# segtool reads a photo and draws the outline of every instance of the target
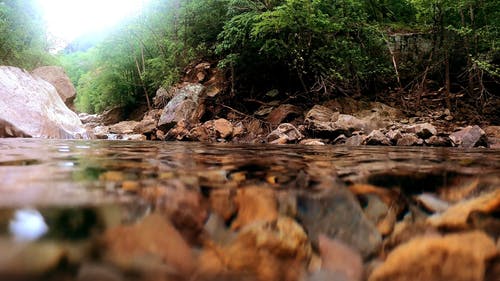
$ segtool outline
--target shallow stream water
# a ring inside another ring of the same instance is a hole
[[[325,180],[340,184],[367,183],[388,188],[396,186],[409,193],[419,193],[455,183],[465,179],[476,179],[495,188],[500,181],[500,150],[482,149],[463,150],[448,148],[399,147],[291,146],[215,144],[160,142],[101,141],[18,139],[0,139],[0,276],[14,280],[91,280],[92,274],[104,274],[111,280],[140,280],[110,272],[100,267],[104,249],[96,247],[93,241],[109,228],[131,223],[160,208],[161,195],[144,195],[143,191],[174,187],[199,192],[204,199],[214,189],[241,188],[251,185],[264,186],[278,190],[291,190],[307,192]]]

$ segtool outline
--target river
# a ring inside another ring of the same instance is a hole
[[[96,248],[95,243],[107,229],[136,222],[149,213],[162,211],[174,216],[179,213],[169,211],[169,207],[178,203],[177,193],[161,192],[170,189],[198,193],[203,206],[210,204],[207,199],[213,190],[236,189],[248,186],[264,186],[278,191],[311,192],[325,181],[335,185],[351,185],[357,183],[367,183],[386,188],[397,188],[410,195],[434,191],[438,188],[476,179],[482,187],[498,188],[500,180],[500,150],[412,147],[408,148],[371,146],[357,147],[334,146],[204,144],[200,143],[155,142],[18,139],[0,139],[0,275],[15,279],[39,280],[40,276],[48,280],[91,280],[92,274],[112,275],[107,280],[136,280],[119,271],[128,271],[130,264],[110,268],[101,266],[107,250]],[[177,208],[211,209],[191,204],[188,195],[186,203]]]

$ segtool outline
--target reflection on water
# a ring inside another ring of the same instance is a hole
[[[235,190],[242,187],[255,186],[270,188],[279,191],[295,191],[308,192],[321,187],[326,183],[369,183],[389,188],[398,187],[410,195],[465,182],[479,181],[479,187],[483,189],[499,188],[500,178],[500,151],[483,149],[463,150],[444,148],[424,148],[323,146],[319,147],[258,145],[254,146],[186,143],[101,141],[65,140],[0,139],[0,278],[18,260],[4,253],[18,251],[21,258],[35,253],[43,257],[43,261],[30,261],[36,264],[18,266],[20,276],[29,271],[33,275],[59,272],[69,280],[78,274],[95,274],[90,269],[113,275],[109,268],[95,263],[94,257],[106,259],[106,254],[95,250],[106,229],[134,222],[153,211],[166,213],[174,225],[191,245],[204,244],[195,240],[206,221],[214,222],[209,210],[205,206],[215,193],[224,195],[224,190]],[[9,242],[11,237],[24,241],[38,241],[27,249],[18,249],[15,243]],[[131,264],[119,265],[128,268],[142,268],[146,265],[134,260]],[[290,199],[281,193],[280,204]],[[227,209],[233,208],[232,204],[221,201]],[[229,212],[225,223],[235,215]],[[32,271],[28,270],[29,265],[36,267]],[[188,267],[181,263],[180,268]]]
[[[37,210],[31,209],[21,209],[15,211],[14,218],[10,221],[9,225],[9,229],[11,233],[17,241],[32,241],[36,240],[42,236],[48,231],[48,227],[44,220],[43,216]]]

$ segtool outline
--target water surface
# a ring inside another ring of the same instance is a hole
[[[477,179],[496,189],[500,180],[500,150],[484,149],[463,150],[451,148],[395,147],[365,146],[361,147],[329,146],[204,144],[198,143],[112,141],[100,140],[85,141],[77,140],[0,139],[0,252],[0,276],[14,272],[14,276],[48,276],[54,280],[69,280],[79,274],[80,266],[92,259],[86,243],[109,227],[134,221],[157,208],[158,201],[144,195],[144,190],[155,191],[173,186],[185,188],[206,195],[211,189],[240,188],[250,185],[265,185],[278,190],[300,190],[306,192],[326,180],[336,184],[369,183],[384,187],[399,187],[410,193],[436,189],[454,182],[470,179]],[[24,255],[29,256],[34,252],[41,256],[51,255],[64,245],[65,259],[57,259],[55,263],[36,261],[30,264],[14,260],[5,253],[19,251],[19,245],[31,245]],[[86,254],[68,254],[69,249]],[[58,272],[63,272],[61,279]]]

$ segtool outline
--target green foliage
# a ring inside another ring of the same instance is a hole
[[[34,0],[11,0],[9,1],[0,1],[0,64],[18,66],[23,68],[30,69],[46,64],[53,64],[57,61],[47,52],[48,46],[45,36],[44,24]]]
[[[77,105],[81,111],[98,112],[110,106],[143,103],[161,86],[167,87],[179,81],[184,69],[190,62],[204,60],[217,61],[232,77],[232,93],[263,95],[270,89],[277,89],[281,92],[292,93],[300,92],[308,95],[368,94],[381,91],[389,86],[404,86],[423,77],[430,77],[439,83],[445,84],[445,62],[449,61],[450,73],[455,84],[464,86],[464,73],[468,74],[471,92],[482,84],[482,92],[487,90],[480,79],[498,79],[500,0],[482,1],[474,0],[216,0],[151,0],[141,15],[126,22],[95,47],[84,53],[64,54],[62,61],[78,89]],[[425,33],[425,40],[431,40],[431,57],[427,55],[419,61],[395,62],[390,49],[390,37],[395,33]]]

